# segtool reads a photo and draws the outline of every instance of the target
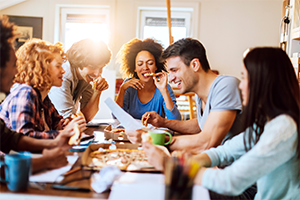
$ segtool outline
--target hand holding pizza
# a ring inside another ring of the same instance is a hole
[[[146,112],[142,117],[142,121],[147,119],[147,124],[151,124],[156,127],[164,127],[164,118],[162,118],[159,114],[154,111],[150,111],[152,112]]]
[[[94,81],[89,83],[92,85],[92,89],[95,91],[101,92],[107,89],[108,89],[109,86],[106,80],[100,76],[96,79],[94,79]]]

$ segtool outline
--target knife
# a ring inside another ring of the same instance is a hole
[[[88,188],[83,188],[71,186],[68,186],[56,184],[54,185],[53,185],[50,187],[54,189],[65,190],[69,190],[83,192],[88,192],[92,191]]]

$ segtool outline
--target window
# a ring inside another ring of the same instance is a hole
[[[87,38],[91,38],[94,40],[102,40],[108,44],[109,40],[110,31],[109,26],[109,9],[107,8],[61,8],[61,25],[60,36],[59,41],[63,42],[66,50],[70,48],[72,44],[80,40]]]
[[[169,36],[167,22],[167,13],[166,9],[151,9],[153,10],[147,9],[140,9],[140,21],[139,34],[139,38],[143,39],[148,38],[153,38],[157,40],[166,48],[169,44]],[[184,8],[186,9],[179,10],[179,9],[171,11],[172,35],[175,41],[176,41],[182,38],[190,37],[192,36],[190,27],[191,23],[191,17],[193,9]]]

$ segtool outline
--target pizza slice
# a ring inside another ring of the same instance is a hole
[[[142,123],[146,128],[148,124],[148,120],[150,119],[150,113],[149,113],[145,116],[146,115],[143,116],[141,122],[142,120]]]
[[[79,145],[80,143],[81,138],[82,134],[78,125],[76,124],[73,129],[75,133],[75,134],[70,137],[68,144],[71,145]]]
[[[76,117],[81,116],[85,119],[85,117],[83,113],[79,110],[79,111],[71,116],[71,119],[75,119]]]
[[[148,77],[153,76],[151,77],[155,76],[157,75],[155,73],[146,73],[143,75]]]

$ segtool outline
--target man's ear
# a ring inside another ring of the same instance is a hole
[[[198,71],[202,69],[201,63],[200,62],[198,58],[195,58],[191,60],[190,64],[191,68],[195,71]]]

